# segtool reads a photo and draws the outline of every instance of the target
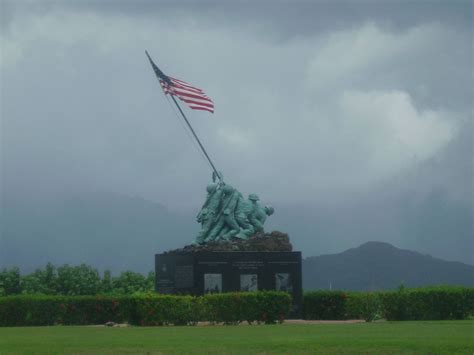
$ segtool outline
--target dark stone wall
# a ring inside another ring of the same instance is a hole
[[[281,290],[291,293],[293,300],[293,306],[292,317],[298,317],[301,311],[302,293],[301,252],[196,252],[175,254],[173,253],[159,254],[155,255],[156,291],[160,293],[177,294],[189,294],[200,295],[211,292],[222,292],[268,290]]]

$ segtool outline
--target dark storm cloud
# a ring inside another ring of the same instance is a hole
[[[13,1],[3,0],[2,5],[4,25],[9,23],[15,15],[20,16],[25,13],[37,12],[41,14],[56,8],[98,13],[108,15],[159,17],[173,16],[175,20],[181,16],[191,16],[195,19],[203,21],[205,26],[239,26],[250,23],[258,24],[263,33],[267,29],[274,34],[278,33],[284,38],[343,28],[373,20],[379,25],[400,28],[415,26],[421,22],[447,23],[452,26],[469,27],[472,22],[472,2],[463,0],[446,1],[442,0],[420,1],[371,0],[305,1],[167,1],[142,0],[130,1],[126,0],[86,1],[73,0],[69,1],[45,1],[31,0]]]
[[[396,28],[404,28],[416,25],[421,22],[440,22],[458,26],[469,26],[472,20],[472,2],[463,0],[447,1],[442,0],[420,1],[396,1],[392,0],[378,1],[374,0],[368,1],[343,0],[331,1],[186,1],[179,2],[164,1],[132,1],[87,1],[83,2],[75,1],[69,2],[67,6],[72,6],[78,9],[96,11],[106,14],[118,14],[130,16],[153,16],[172,13],[176,15],[190,14],[204,18],[213,19],[212,23],[219,25],[228,24],[235,21],[239,26],[246,22],[251,22],[271,26],[273,31],[281,32],[282,35],[287,36],[310,34],[331,29],[342,28],[369,21],[375,21],[381,25],[392,26]]]
[[[331,32],[356,28],[367,23],[373,23],[379,28],[392,32],[403,31],[423,25],[442,25],[456,33],[456,37],[446,38],[441,37],[439,41],[456,40],[455,52],[447,54],[441,45],[439,52],[431,48],[432,54],[428,64],[417,58],[408,58],[410,62],[417,61],[417,66],[405,66],[403,62],[406,58],[394,57],[392,65],[400,67],[395,71],[372,77],[372,86],[378,82],[380,87],[387,85],[408,86],[409,91],[416,99],[418,105],[437,106],[470,110],[473,92],[471,83],[474,79],[473,74],[465,72],[472,61],[472,37],[473,5],[472,1],[457,0],[451,1],[438,0],[424,1],[387,0],[381,1],[353,1],[349,0],[327,1],[186,1],[181,2],[144,0],[132,1],[127,0],[113,1],[56,1],[24,0],[19,2],[6,0],[2,2],[2,23],[5,28],[15,18],[21,18],[28,15],[42,16],[55,11],[71,12],[80,15],[96,14],[108,18],[133,18],[165,24],[171,28],[193,29],[198,28],[213,31],[227,30],[232,41],[232,34],[247,31],[270,42],[289,41],[315,35],[321,36]],[[454,60],[447,61],[446,56],[459,56]],[[431,90],[426,90],[420,85],[414,86],[420,82]],[[436,72],[434,68],[443,68],[443,73]],[[345,55],[352,56],[349,50]]]

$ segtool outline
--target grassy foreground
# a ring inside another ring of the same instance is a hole
[[[322,353],[327,354],[362,353],[385,354],[439,354],[472,354],[474,350],[474,320],[464,321],[391,322],[348,324],[297,324],[238,326],[167,327],[135,327],[117,328],[74,326],[0,328],[0,354],[21,353],[115,354],[119,353],[180,354],[211,353],[218,354],[279,353],[296,354],[307,354]]]

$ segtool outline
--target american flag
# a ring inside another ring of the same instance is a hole
[[[210,111],[208,112],[214,113],[214,103],[202,90],[191,85],[190,84],[175,78],[165,75],[152,60],[147,51],[145,51],[148,58],[159,81],[164,91],[165,95],[169,94],[177,97],[184,102],[192,109]]]
[[[173,95],[177,97],[182,101],[186,103],[191,109],[202,110],[208,111],[212,113],[214,112],[214,104],[212,100],[204,93],[204,91],[189,84],[181,80],[168,76],[166,78],[160,77],[159,80],[165,94]]]

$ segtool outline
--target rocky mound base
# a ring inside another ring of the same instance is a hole
[[[174,254],[200,252],[219,252],[242,251],[256,251],[271,252],[292,251],[292,244],[290,243],[288,234],[277,231],[274,231],[270,233],[258,233],[245,240],[237,238],[233,238],[228,241],[223,240],[219,241],[210,242],[200,245],[188,245],[182,248],[168,251],[167,254]]]

